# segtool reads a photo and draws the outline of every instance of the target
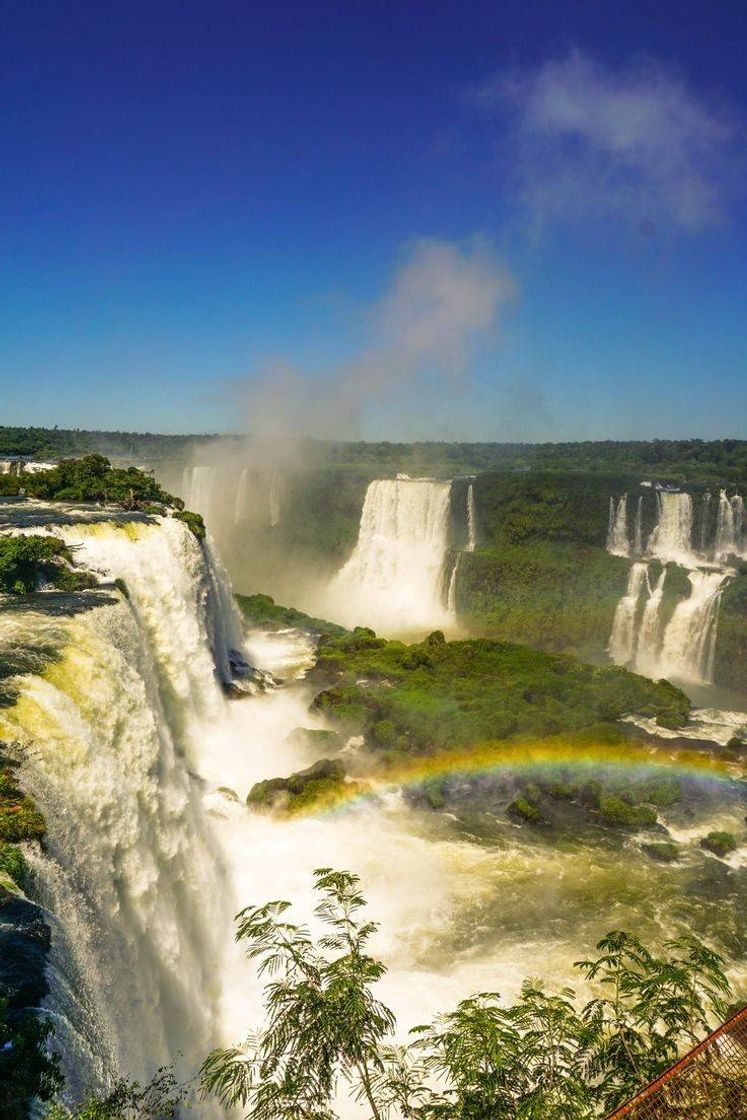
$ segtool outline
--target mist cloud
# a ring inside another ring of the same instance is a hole
[[[430,239],[412,243],[385,294],[364,314],[364,339],[350,360],[327,369],[306,371],[278,358],[242,382],[241,392],[251,435],[272,442],[288,437],[309,436],[339,438],[368,436],[366,420],[385,418],[390,433],[396,430],[401,438],[411,430],[403,410],[417,407],[417,390],[426,388],[437,397],[439,412],[448,412],[449,400],[466,378],[479,351],[497,335],[502,307],[515,295],[515,284],[508,270],[484,243],[466,244]]]
[[[696,233],[722,222],[737,174],[732,162],[739,138],[736,124],[725,111],[700,99],[676,72],[650,60],[617,71],[607,68],[575,49],[564,57],[490,81],[478,94],[484,108],[508,108],[515,126],[508,156],[522,199],[537,223],[570,219],[585,222],[591,217],[622,220],[636,225],[644,233],[652,233],[659,223],[687,233]]]

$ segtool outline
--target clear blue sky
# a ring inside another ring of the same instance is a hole
[[[402,384],[387,374],[373,410],[360,403],[362,435],[440,435],[485,438],[747,437],[747,217],[741,185],[745,180],[747,9],[741,0],[639,3],[400,0],[289,3],[5,1],[0,3],[0,422],[163,431],[228,431],[252,425],[237,403],[271,361],[291,363],[307,387],[376,380],[403,269],[417,271],[423,239],[454,252],[434,281],[448,317],[464,289],[452,285],[455,259],[470,273],[477,255],[509,277],[489,310],[457,307],[454,341],[461,373],[425,408],[423,389],[444,345],[440,336],[412,354],[401,338],[383,364],[405,368]],[[418,291],[407,296],[407,315],[417,313]]]

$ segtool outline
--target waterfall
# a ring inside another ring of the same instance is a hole
[[[731,556],[744,556],[744,499],[736,493],[730,500],[725,490],[720,490],[719,500],[714,555],[715,562],[726,562]]]
[[[630,555],[630,546],[628,537],[627,516],[627,494],[623,494],[616,505],[613,498],[610,498],[610,505],[607,541],[607,551],[615,555],[626,556]]]
[[[234,524],[237,525],[246,518],[247,514],[248,496],[248,478],[249,470],[245,467],[240,474],[234,509]]]
[[[695,570],[688,573],[692,593],[678,604],[665,633],[659,663],[660,675],[710,684],[712,678],[719,605],[725,579],[724,572]]]
[[[643,509],[643,495],[639,495],[636,512],[634,536],[634,544],[633,549],[634,555],[640,557],[643,553],[642,517]]]
[[[458,571],[460,565],[461,553],[457,553],[449,581],[447,599],[447,609],[452,616],[456,618],[456,591]]]
[[[468,486],[467,499],[467,519],[468,539],[466,549],[469,552],[474,552],[477,544],[476,521],[476,510],[474,494],[474,486],[471,481]]]
[[[374,627],[388,633],[404,632],[452,625],[453,619],[445,601],[444,568],[449,545],[451,481],[398,478],[371,482],[367,490],[359,528],[358,541],[350,558],[334,579],[328,593],[328,607],[335,617],[351,625],[370,622]]]
[[[658,668],[658,660],[662,635],[661,630],[662,623],[661,610],[667,568],[663,567],[656,581],[652,586],[650,576],[650,570],[647,566],[645,582],[647,595],[640,621],[634,666],[636,670],[648,675],[656,675]]]
[[[215,475],[215,467],[207,465],[194,465],[185,469],[184,490],[184,500],[187,508],[203,515],[206,519],[210,519],[210,508],[214,485]]]
[[[225,718],[229,706],[218,679],[229,670],[229,650],[218,645],[239,640],[220,566],[180,522],[166,518],[154,524],[111,522],[54,527],[75,552],[77,564],[126,583],[127,593],[69,617],[54,619],[60,652],[42,676],[20,677],[18,699],[0,712],[0,737],[19,742],[24,749],[23,782],[46,816],[48,832],[45,854],[34,858],[36,896],[49,913],[52,930],[49,1009],[54,1020],[71,1090],[109,1086],[120,1073],[144,1080],[180,1055],[190,1076],[220,1032],[221,970],[235,902],[203,808],[201,785],[193,778],[207,730]],[[50,619],[40,613],[24,615],[26,628],[43,632]]]
[[[656,496],[658,517],[657,524],[648,541],[648,551],[654,556],[666,562],[672,561],[688,566],[693,563],[692,540],[693,508],[692,497],[686,493],[659,491]]]
[[[280,488],[281,486],[279,473],[276,470],[271,476],[269,492],[269,523],[271,527],[275,527],[280,524],[281,510]]]
[[[703,495],[702,502],[700,537],[699,545],[701,556],[705,556],[707,548],[709,521],[712,498],[711,493],[706,491]]]
[[[612,659],[616,664],[628,665],[634,660],[637,638],[637,617],[641,592],[647,578],[647,564],[637,562],[632,564],[629,575],[627,589],[617,606],[614,617],[613,626],[608,649]]]

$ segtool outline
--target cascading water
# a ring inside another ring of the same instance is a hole
[[[641,494],[638,499],[636,512],[633,547],[633,553],[636,557],[640,557],[643,553],[643,531],[642,527],[643,521],[643,497]]]
[[[637,638],[634,668],[638,671],[647,675],[657,675],[662,636],[662,626],[661,609],[667,572],[667,568],[663,566],[656,580],[652,585],[650,568],[646,565],[646,598],[641,617]]]
[[[610,504],[607,543],[607,550],[614,555],[628,556],[630,552],[627,523],[627,494],[624,494],[615,505],[614,498],[610,498]]]
[[[368,623],[386,633],[404,632],[452,625],[454,620],[448,607],[444,571],[449,542],[451,483],[427,479],[399,478],[373,481],[368,487],[362,513],[357,544],[350,558],[334,579],[328,594],[328,608],[334,617],[350,624]]]
[[[714,550],[714,561],[723,563],[733,556],[741,557],[745,556],[744,529],[744,502],[742,497],[738,494],[729,498],[725,490],[720,490],[715,543]]]
[[[663,676],[700,683],[711,683],[718,621],[718,609],[725,577],[721,571],[693,571],[688,574],[692,590],[690,596],[679,603],[665,632],[658,668]]]
[[[670,561],[688,566],[693,563],[692,540],[693,510],[692,497],[687,493],[660,491],[656,494],[658,519],[647,545],[648,553],[666,562]]]
[[[632,554],[640,558],[631,568],[627,588],[616,609],[608,651],[613,660],[651,676],[670,676],[682,681],[705,684],[711,682],[721,596],[733,573],[727,565],[732,556],[739,555],[742,541],[744,507],[740,495],[729,498],[723,489],[720,494],[715,539],[709,555],[708,538],[710,494],[704,494],[698,551],[693,548],[693,502],[690,494],[659,489],[656,494],[657,522],[644,551],[642,547],[642,497],[639,498]],[[676,564],[688,570],[690,594],[678,603],[666,625],[662,616],[668,564]],[[619,555],[627,555],[618,536],[622,532],[621,507],[624,497],[616,504],[611,498],[607,549]],[[664,566],[653,581],[650,567],[653,560]]]
[[[234,524],[237,525],[246,518],[248,510],[248,480],[249,470],[245,467],[241,472],[237,489],[236,498],[234,508]]]
[[[617,664],[628,665],[634,660],[637,641],[637,618],[641,592],[647,577],[647,568],[645,564],[636,562],[631,567],[626,592],[617,605],[613,622],[612,632],[608,648],[611,657]]]
[[[224,867],[201,804],[202,790],[189,773],[197,765],[202,727],[220,717],[227,703],[216,675],[225,672],[228,654],[216,667],[210,648],[232,632],[233,620],[215,617],[226,606],[214,593],[214,580],[199,545],[183,524],[169,520],[153,525],[132,523],[61,526],[55,529],[76,552],[79,564],[127,582],[127,596],[79,613],[61,623],[59,658],[41,675],[20,679],[17,702],[0,712],[0,737],[17,741],[24,749],[23,780],[48,820],[47,854],[34,860],[38,898],[50,914],[53,931],[50,1006],[65,1057],[65,1072],[72,1091],[89,1084],[105,1087],[121,1073],[147,1080],[158,1066],[183,1057],[183,1068],[191,1074],[219,1033],[222,963],[234,904]],[[42,615],[26,618],[27,626],[43,629],[49,621]]]
[[[474,494],[474,485],[470,481],[467,494],[467,521],[468,539],[465,551],[474,552],[477,544],[477,525],[476,510]]]

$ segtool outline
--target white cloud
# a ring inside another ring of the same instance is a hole
[[[270,439],[302,435],[346,437],[367,432],[367,420],[373,418],[378,428],[403,435],[414,430],[416,416],[426,408],[425,396],[417,393],[427,384],[440,412],[446,415],[455,396],[454,388],[469,372],[476,350],[497,332],[501,307],[514,296],[515,284],[504,265],[482,244],[463,245],[436,239],[413,242],[383,297],[367,310],[365,337],[357,352],[346,363],[310,374],[278,360],[247,379],[242,388],[249,429]]]
[[[650,61],[615,71],[603,67],[576,49],[563,58],[495,80],[481,90],[480,98],[485,106],[508,105],[515,118],[515,149],[507,154],[525,203],[536,220],[611,218],[637,224],[645,233],[661,223],[693,234],[722,221],[736,175],[730,164],[738,131],[726,112],[699,98],[676,72]]]

